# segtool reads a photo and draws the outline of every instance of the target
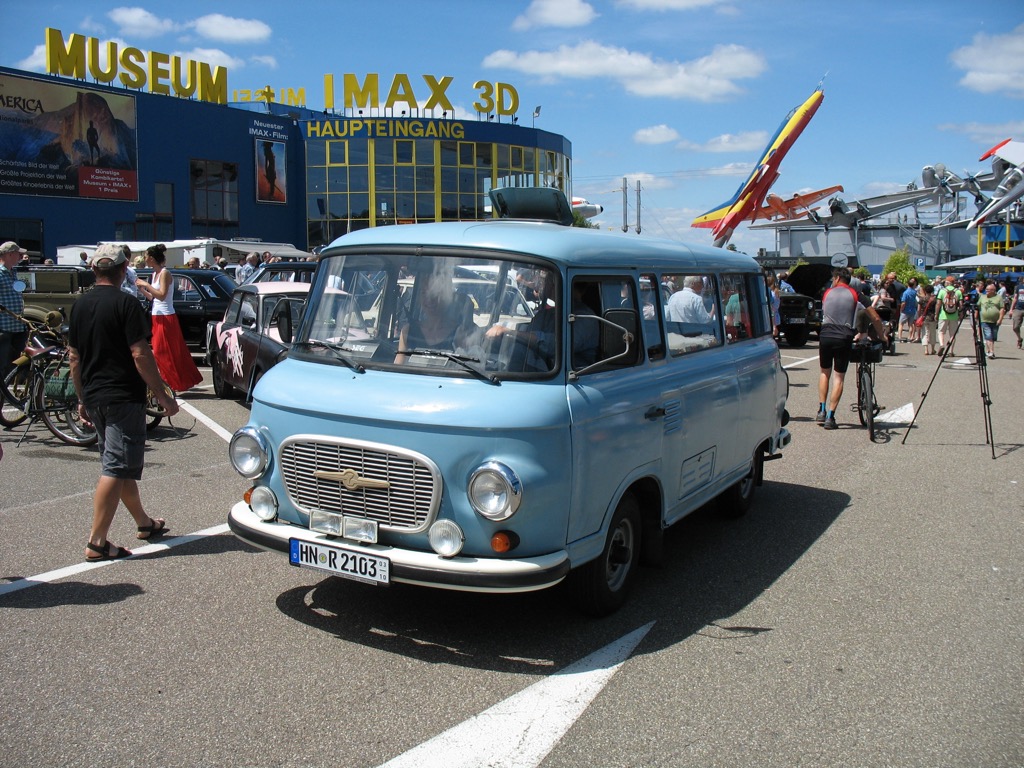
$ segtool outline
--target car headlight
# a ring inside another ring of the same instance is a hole
[[[251,509],[262,521],[270,521],[276,518],[278,513],[278,502],[276,496],[271,489],[264,486],[258,486],[253,488],[248,500]]]
[[[435,552],[442,557],[450,558],[459,554],[463,548],[465,537],[460,527],[451,520],[443,519],[434,522],[428,532],[428,538],[430,545]]]
[[[468,486],[468,498],[475,511],[482,516],[493,521],[500,521],[510,518],[518,509],[522,499],[522,485],[517,475],[508,467],[501,463],[492,461],[484,464],[475,470],[470,479]]]
[[[229,455],[231,463],[237,472],[247,479],[255,479],[263,475],[269,466],[269,454],[265,438],[253,427],[247,426],[240,429],[232,436],[229,446]]]

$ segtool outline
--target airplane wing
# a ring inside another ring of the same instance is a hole
[[[824,96],[820,83],[813,93],[800,105],[792,110],[783,121],[769,142],[753,171],[730,199],[694,219],[690,226],[698,228],[713,228],[714,245],[721,247],[725,245],[736,227],[744,220],[751,219],[762,204],[769,189],[778,177],[781,161],[819,108]]]
[[[1018,167],[1008,172],[994,193],[991,200],[973,220],[967,225],[967,229],[972,229],[1009,206],[1024,195],[1024,169]]]
[[[1011,139],[1007,139],[991,148],[982,155],[979,159],[984,160],[994,156],[998,157],[1015,166],[1019,166],[1024,165],[1024,142],[1015,141]]]

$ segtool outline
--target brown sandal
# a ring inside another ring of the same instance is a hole
[[[101,546],[95,545],[90,542],[86,544],[87,549],[98,554],[95,556],[90,555],[85,558],[87,562],[99,562],[126,558],[131,557],[133,553],[129,550],[120,546],[114,545],[107,541]]]

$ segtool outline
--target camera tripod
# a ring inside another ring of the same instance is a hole
[[[974,343],[975,363],[979,376],[979,386],[983,409],[986,438],[986,443],[990,445],[992,458],[996,458],[992,426],[990,393],[984,340],[977,307],[969,305],[961,316],[952,336],[947,342],[927,388],[922,394],[922,398],[913,418],[904,435],[901,444],[905,444],[910,432],[936,378],[948,356],[961,327],[969,314],[971,320],[972,339]]]

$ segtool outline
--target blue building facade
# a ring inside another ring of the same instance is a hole
[[[496,186],[556,186],[570,193],[571,145],[563,136],[507,122],[383,114],[381,110],[342,115],[272,102],[221,104],[0,68],[0,240],[16,239],[35,261],[55,257],[58,246],[106,241],[164,241],[201,238],[236,238],[290,243],[306,251],[351,231],[368,227],[417,222],[489,218],[488,190]]]

